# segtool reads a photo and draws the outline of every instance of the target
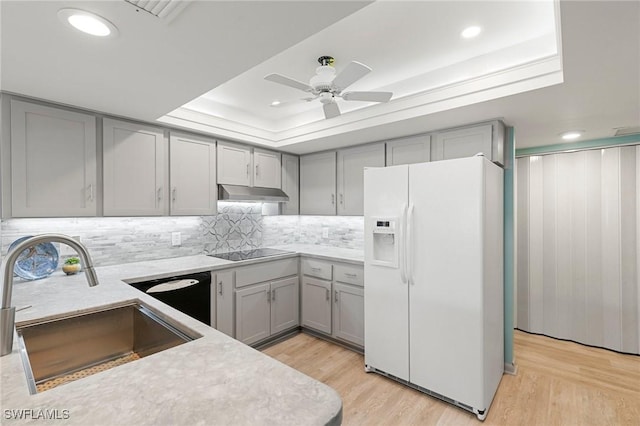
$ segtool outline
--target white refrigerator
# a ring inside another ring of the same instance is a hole
[[[485,418],[503,373],[503,170],[480,155],[468,158],[379,168],[367,168],[364,172],[365,258],[365,369],[370,372],[377,372],[472,412],[481,420]]]

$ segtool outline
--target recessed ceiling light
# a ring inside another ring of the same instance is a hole
[[[277,100],[273,100],[275,101],[271,102],[271,106],[277,106],[281,104],[281,101]]]
[[[584,132],[582,131],[569,131],[561,134],[562,139],[565,140],[573,140],[578,138],[581,137]]]
[[[72,27],[75,29],[94,36],[103,37],[112,37],[117,35],[118,30],[112,23],[96,14],[78,9],[66,8],[58,11],[58,17],[63,23]]]
[[[472,38],[478,36],[481,32],[482,31],[481,27],[477,26],[470,26],[462,31],[461,33],[461,37],[466,38]]]

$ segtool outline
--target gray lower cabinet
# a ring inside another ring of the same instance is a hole
[[[363,267],[359,266],[339,263],[332,263],[313,259],[303,258],[301,262],[302,278],[302,326],[328,334],[335,338],[363,347],[364,343],[364,314]]]
[[[215,288],[216,294],[216,321],[215,328],[220,331],[234,338],[234,271],[221,271],[216,274]]]
[[[235,311],[236,329],[235,337],[244,343],[249,344],[256,343],[278,333],[299,326],[299,280],[297,275],[289,277],[247,286],[236,289]]]
[[[236,338],[242,342],[248,344],[254,343],[269,337],[270,333],[270,307],[269,303],[270,291],[270,283],[265,283],[236,290]]]
[[[311,277],[307,276],[303,276],[302,281],[302,325],[327,334],[331,334],[332,330],[332,320],[331,289],[332,285],[331,281]]]
[[[335,282],[334,285],[334,311],[333,320],[334,328],[333,332],[336,337],[351,342],[360,346],[364,346],[364,289],[357,286]]]

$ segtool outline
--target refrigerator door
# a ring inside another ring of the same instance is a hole
[[[404,220],[406,213],[408,190],[408,165],[402,165],[384,168],[366,168],[364,172],[364,196],[365,260],[364,278],[365,306],[365,365],[372,367],[405,380],[409,380],[408,285],[402,275],[404,260],[402,255],[404,244]],[[376,262],[375,239],[384,236],[374,234],[374,229],[379,222],[384,222],[385,218],[395,220],[394,244],[399,248],[397,266],[382,265]]]
[[[483,323],[482,318],[483,286],[483,170],[485,159],[481,157],[442,161],[409,166],[409,209],[413,211],[410,227],[412,233],[407,255],[410,259],[409,279],[410,382],[473,407],[483,407]]]

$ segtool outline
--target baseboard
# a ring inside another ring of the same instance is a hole
[[[515,363],[509,363],[505,362],[504,365],[504,372],[505,374],[514,375],[514,376],[517,375],[518,367]]]

